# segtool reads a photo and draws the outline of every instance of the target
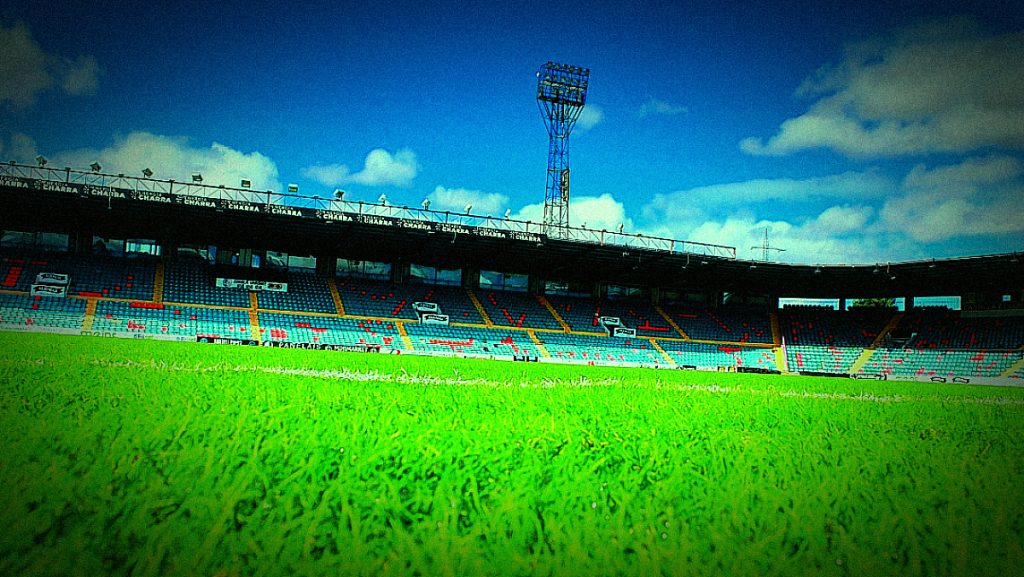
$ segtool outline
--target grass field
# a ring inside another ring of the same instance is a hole
[[[0,333],[0,575],[693,575],[1013,575],[1024,566],[1024,389],[562,366]]]

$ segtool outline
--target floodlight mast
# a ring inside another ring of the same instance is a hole
[[[565,236],[569,223],[569,179],[568,138],[585,104],[589,80],[589,69],[547,61],[538,71],[537,102],[549,135],[549,149],[543,223],[548,236]]]

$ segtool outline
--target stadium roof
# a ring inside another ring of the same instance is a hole
[[[712,291],[815,298],[962,295],[973,292],[1015,294],[1024,288],[1024,266],[1018,253],[894,263],[812,266],[737,259],[734,251],[726,247],[596,231],[576,231],[574,239],[554,238],[529,225],[489,218],[359,204],[342,205],[341,210],[327,210],[330,199],[307,199],[309,206],[281,204],[281,195],[211,187],[220,197],[186,195],[191,185],[178,183],[177,193],[145,188],[148,180],[112,176],[101,184],[58,180],[32,173],[15,176],[9,171],[0,177],[0,227],[6,230],[76,233],[116,238],[146,238],[164,242],[205,244],[398,263],[415,263],[443,268],[468,268],[530,274],[549,280],[587,283],[604,282],[630,286],[653,286],[697,292]],[[273,196],[272,203],[244,202],[231,194],[245,194],[252,200]]]

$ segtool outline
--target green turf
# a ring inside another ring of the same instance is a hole
[[[1024,566],[1024,390],[1017,389],[526,364],[0,333],[0,575],[747,575],[1013,575]]]

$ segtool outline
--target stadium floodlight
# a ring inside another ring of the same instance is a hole
[[[153,172],[149,167],[142,169],[142,173],[145,178],[150,178],[153,176]]]
[[[537,72],[537,102],[549,135],[549,150],[543,221],[544,226],[560,232],[569,226],[569,169],[567,140],[585,104],[589,82],[589,69],[547,61]]]
[[[423,210],[429,210],[431,203],[432,202],[428,199],[426,198],[422,201],[421,205]]]
[[[382,193],[379,197],[378,200],[378,204],[385,206],[387,205],[387,199],[386,194]]]
[[[510,209],[506,209],[506,210],[504,213],[504,217],[506,220],[511,218],[511,211]]]
[[[101,165],[97,162],[93,162],[90,166],[90,167],[92,171],[97,173],[102,169]]]
[[[289,185],[288,183],[288,192],[291,193],[296,193],[300,190],[299,189],[298,185],[294,183],[290,183]]]
[[[38,155],[35,159],[41,169],[43,167],[47,164],[48,160],[42,155]]]
[[[464,209],[464,213],[469,214],[473,208],[473,207],[472,203],[469,203],[465,205]]]
[[[193,184],[194,183],[201,183],[203,182],[203,178],[201,173],[193,173],[191,176]]]
[[[624,228],[624,224],[622,223],[620,223],[618,227],[618,233],[621,234],[623,233]]]
[[[251,188],[251,184],[252,184],[250,179],[240,179],[240,187],[248,189]]]
[[[334,194],[334,198],[339,201],[343,199],[345,195],[345,191],[341,189],[335,189]]]

